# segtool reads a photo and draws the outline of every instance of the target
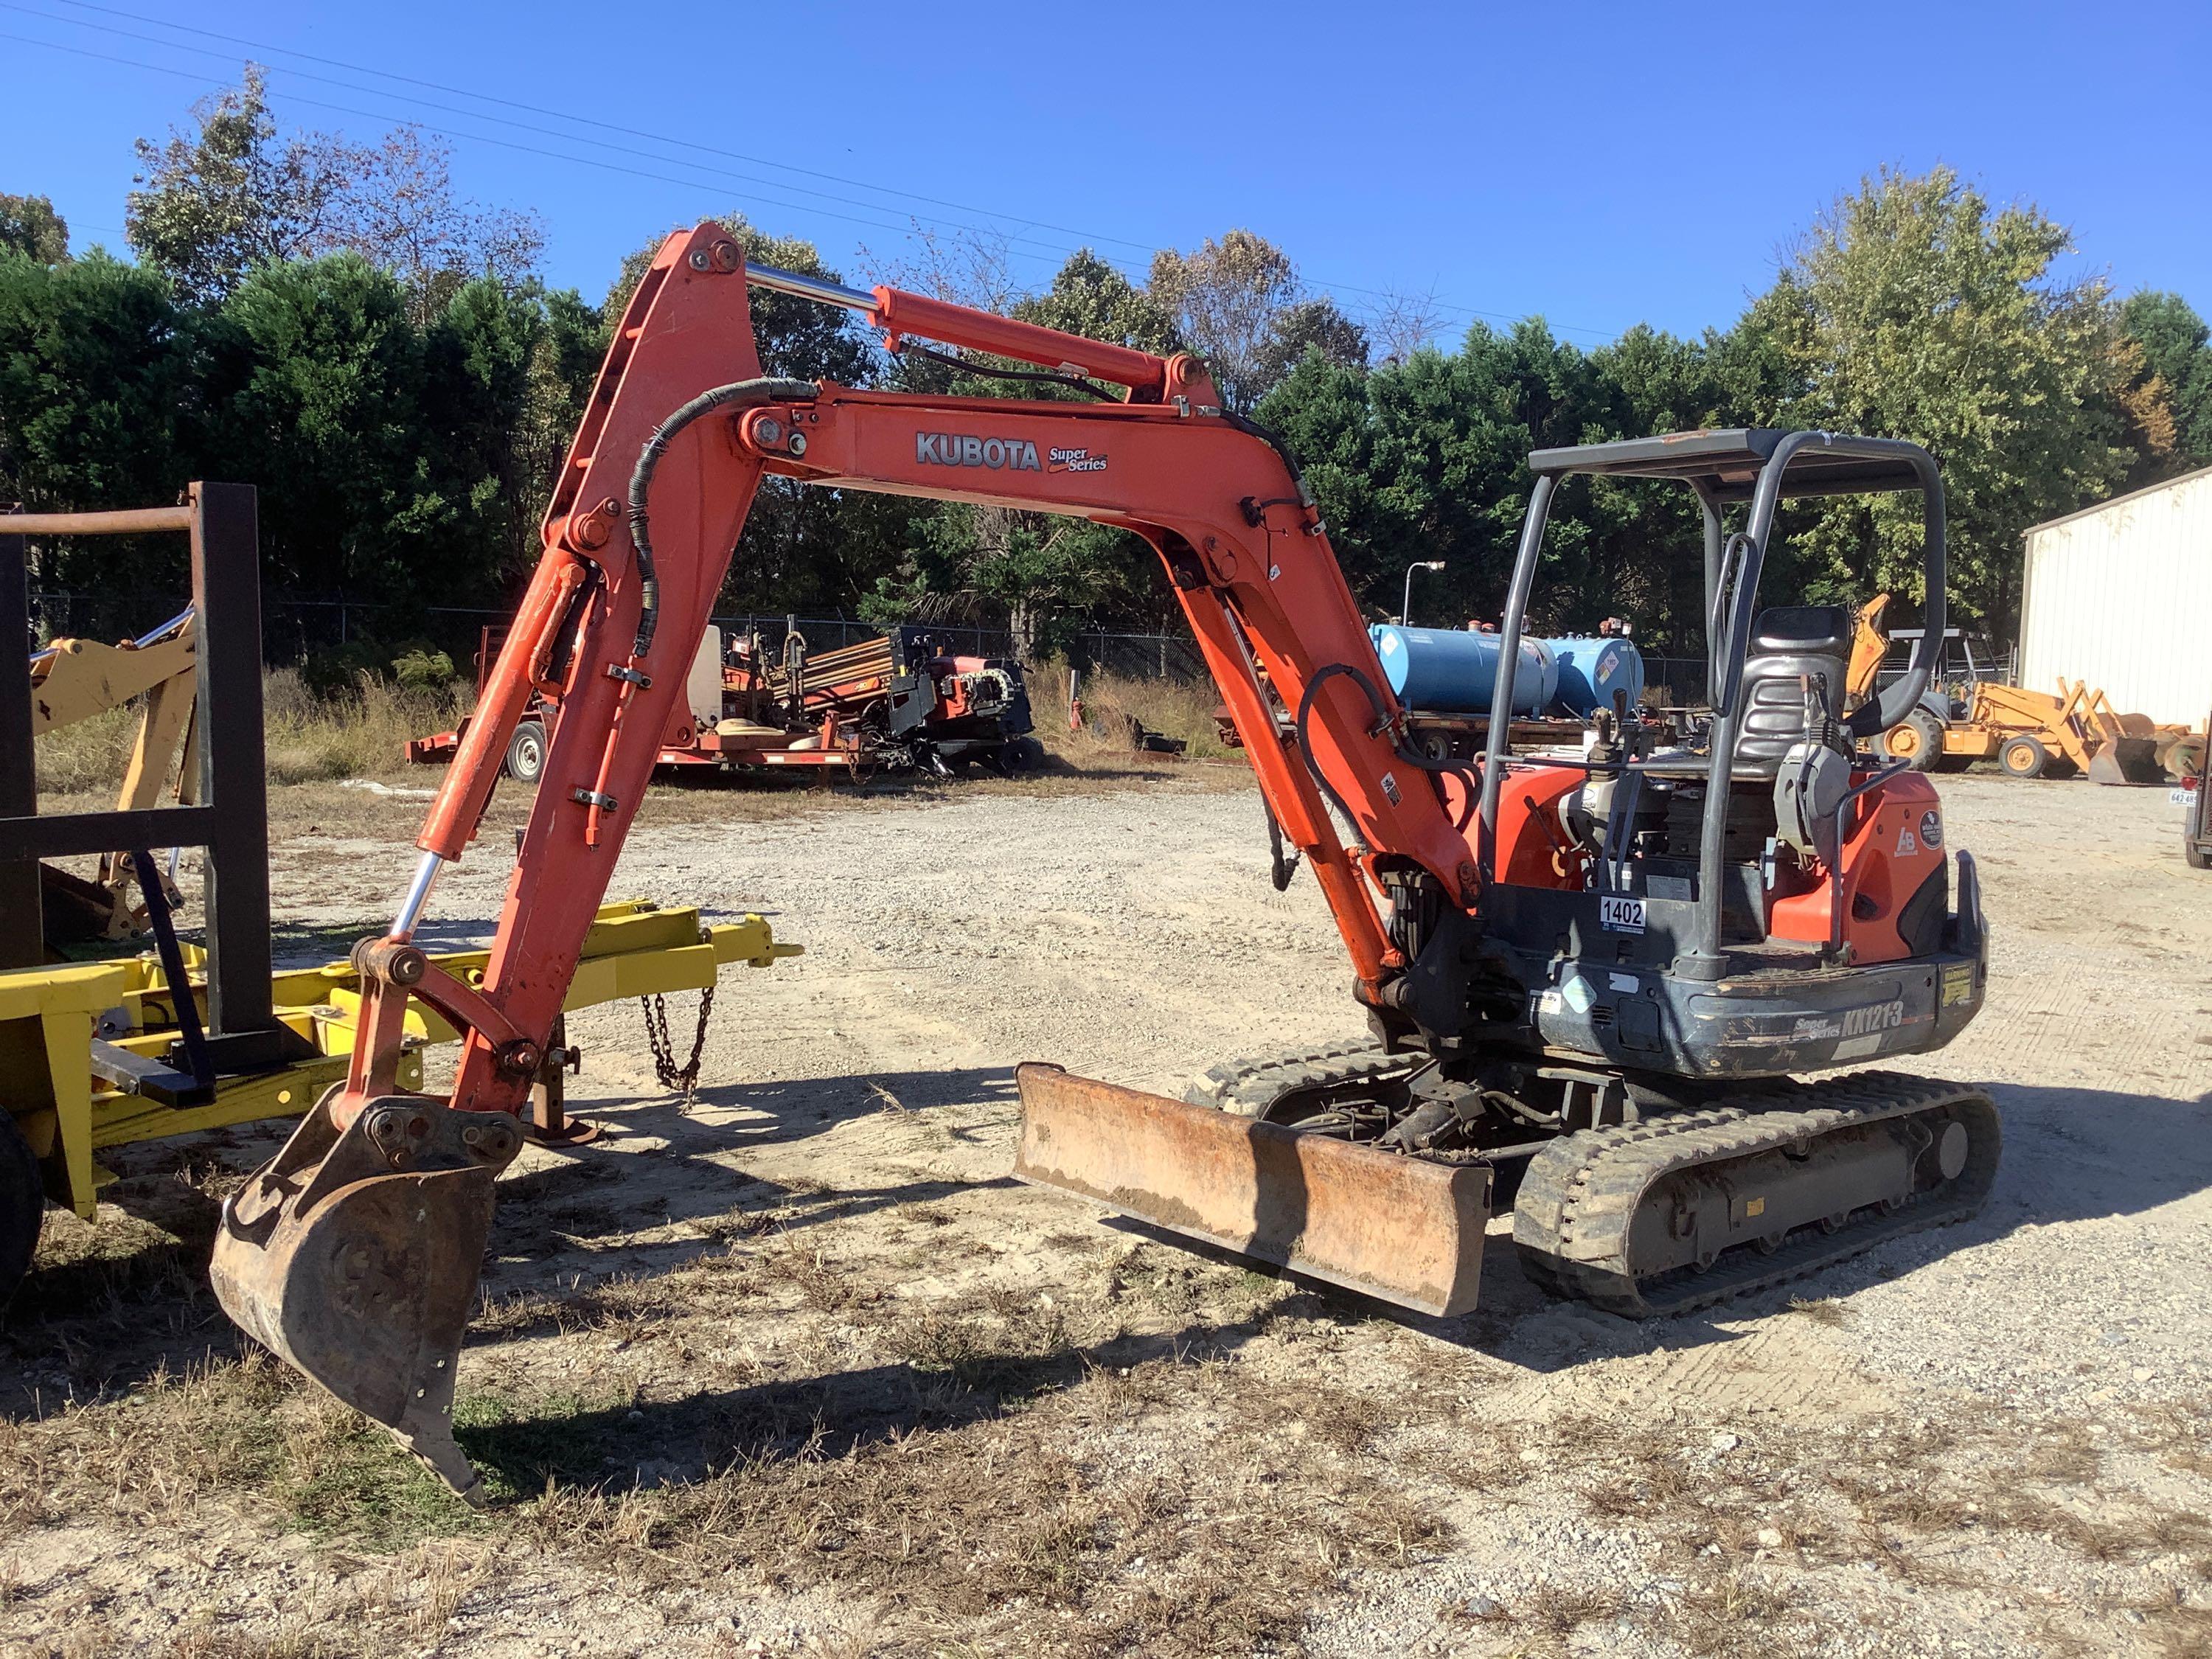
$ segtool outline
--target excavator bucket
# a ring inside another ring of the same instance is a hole
[[[1430,1316],[1455,1316],[1474,1306],[1490,1196],[1489,1169],[1428,1163],[1070,1074],[1057,1067],[1032,1062],[1018,1069],[1023,1123],[1014,1174],[1018,1180],[1081,1195],[1144,1223]]]
[[[2141,786],[2164,783],[2166,775],[2156,756],[2156,739],[2148,737],[2121,736],[2105,740],[2092,757],[2087,771],[2089,780],[2099,784]]]
[[[459,1342],[474,1301],[494,1206],[494,1180],[520,1148],[519,1126],[507,1114],[457,1112],[420,1096],[373,1099],[343,1128],[332,1115],[342,1085],[325,1093],[276,1156],[224,1203],[210,1272],[219,1302],[236,1323],[335,1395],[385,1427],[461,1496],[477,1501],[479,1480],[453,1438],[451,1417]]]

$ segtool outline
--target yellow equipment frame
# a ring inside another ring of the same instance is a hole
[[[90,1071],[90,1043],[103,1023],[127,1028],[108,1040],[142,1053],[161,1054],[173,1039],[175,1012],[155,961],[140,958],[0,971],[0,1100],[44,1166],[48,1198],[87,1219],[94,1214],[99,1188],[117,1178],[93,1156],[104,1149],[305,1112],[324,1088],[344,1075],[361,1003],[360,975],[346,961],[274,975],[271,991],[280,1019],[315,1045],[316,1054],[275,1072],[222,1079],[211,1104],[175,1108],[101,1082]],[[726,962],[764,968],[805,948],[777,940],[767,919],[750,914],[734,922],[703,926],[696,907],[660,908],[641,900],[601,906],[564,1005],[569,1012],[611,1001],[712,986]],[[421,1048],[456,1039],[452,1026],[417,1003],[404,1016],[408,1045],[398,1082],[404,1088],[421,1087]],[[487,951],[438,954],[431,959],[473,984],[481,981]],[[201,965],[188,946],[188,966]]]

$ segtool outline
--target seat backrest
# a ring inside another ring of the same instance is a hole
[[[1737,773],[1771,772],[1791,746],[1808,736],[1802,680],[1812,678],[1826,719],[1835,720],[1842,708],[1854,622],[1850,612],[1842,606],[1797,606],[1769,608],[1756,618],[1744,669],[1734,761]]]

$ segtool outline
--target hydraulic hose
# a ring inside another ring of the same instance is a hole
[[[814,383],[782,378],[763,377],[721,386],[698,395],[664,419],[642,447],[629,484],[627,519],[639,571],[641,610],[632,658],[641,662],[648,653],[657,627],[659,592],[649,532],[647,501],[653,473],[673,438],[697,419],[717,409],[732,405],[748,407],[775,402],[812,401],[818,393]]]
[[[1390,720],[1393,710],[1370,678],[1357,666],[1338,662],[1320,667],[1308,682],[1295,717],[1294,732],[1303,757],[1316,783],[1348,824],[1358,823],[1322,772],[1310,744],[1309,728],[1310,714],[1319,689],[1334,677],[1349,676],[1366,696],[1379,727]],[[1392,752],[1401,763],[1430,774],[1456,774],[1466,783],[1467,804],[1454,828],[1463,832],[1470,820],[1480,793],[1479,780],[1464,761],[1430,759],[1394,741]]]

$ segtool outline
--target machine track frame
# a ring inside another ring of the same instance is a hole
[[[1182,1090],[1182,1098],[1192,1104],[1215,1108],[1242,1117],[1264,1121],[1274,1107],[1293,1096],[1310,1093],[1322,1104],[1340,1090],[1351,1091],[1405,1077],[1427,1062],[1427,1055],[1413,1052],[1388,1053],[1380,1039],[1364,1035],[1333,1042],[1290,1047],[1273,1054],[1256,1055],[1215,1065]]]
[[[2002,1143],[1996,1108],[1984,1093],[1970,1086],[1887,1073],[1866,1073],[1762,1092],[1745,1105],[1673,1113],[1563,1137],[1532,1158],[1516,1200],[1515,1237],[1524,1268],[1540,1288],[1634,1319],[1673,1316],[1743,1296],[1820,1269],[1905,1234],[1969,1218],[1981,1209],[1995,1177]],[[1692,1170],[1713,1171],[1767,1152],[1813,1144],[1850,1129],[1940,1113],[1967,1126],[1966,1157],[1958,1175],[1889,1210],[1875,1205],[1854,1209],[1837,1231],[1800,1225],[1769,1254],[1744,1244],[1728,1249],[1705,1270],[1672,1270],[1653,1278],[1638,1273],[1631,1234],[1646,1201],[1670,1178]]]

